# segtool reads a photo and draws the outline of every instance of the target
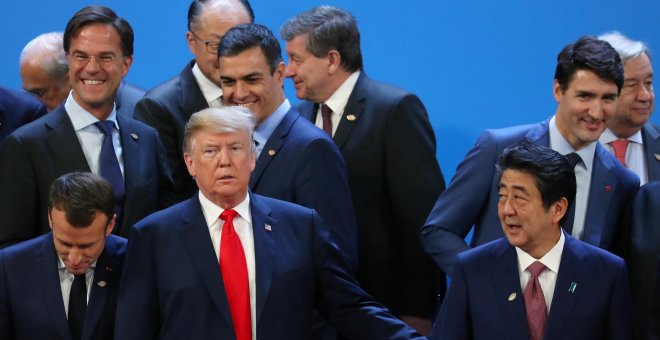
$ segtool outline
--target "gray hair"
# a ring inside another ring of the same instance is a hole
[[[42,34],[38,36],[26,44],[21,53],[19,61],[20,65],[37,60],[41,65],[43,70],[52,77],[56,79],[63,79],[68,73],[68,64],[63,47],[63,32],[51,32]]]
[[[316,7],[301,13],[286,21],[280,29],[280,35],[285,41],[289,41],[300,35],[307,35],[307,50],[318,58],[324,57],[331,50],[336,50],[340,54],[343,68],[350,73],[362,69],[363,65],[360,43],[360,35],[355,17],[347,11],[336,7],[324,5]]]
[[[193,135],[199,131],[203,131],[218,134],[235,132],[239,130],[243,130],[247,132],[252,142],[252,136],[256,122],[256,117],[249,109],[238,106],[224,106],[219,108],[208,108],[195,113],[190,118],[185,127],[183,141],[183,152],[190,152],[193,144]],[[253,151],[254,145],[250,143]]]
[[[613,31],[601,35],[597,38],[607,42],[616,50],[624,64],[630,60],[638,57],[644,52],[651,61],[651,54],[646,44],[641,41],[634,41],[617,31]]]

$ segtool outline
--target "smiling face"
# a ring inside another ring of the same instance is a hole
[[[120,34],[109,24],[91,24],[81,27],[72,38],[67,56],[69,63],[69,79],[73,92],[73,97],[79,105],[99,119],[105,119],[112,111],[117,90],[123,78],[128,72],[132,63],[132,56],[124,56],[122,52]]]
[[[194,177],[202,194],[217,205],[225,209],[232,208],[241,202],[246,197],[251,173],[255,166],[255,157],[251,147],[252,143],[251,137],[245,129],[227,133],[213,133],[201,130],[193,133],[191,140],[190,151],[184,152],[184,159],[190,175]]]
[[[575,150],[580,150],[598,139],[606,127],[607,123],[616,109],[617,101],[617,87],[615,83],[603,80],[590,70],[577,70],[564,92],[561,89],[559,83],[555,80],[553,91],[558,104],[555,116],[556,125],[562,135]]]
[[[53,239],[56,252],[63,261],[68,272],[75,275],[84,274],[98,258],[104,249],[105,242],[105,238],[111,233],[114,226],[115,218],[111,219],[106,215],[97,211],[91,224],[85,227],[75,227],[68,222],[64,211],[53,207],[49,213],[49,221],[53,234]]]
[[[653,70],[649,57],[643,52],[640,56],[629,60],[624,65],[624,71],[625,75],[624,84],[620,94],[615,115],[609,125],[609,126],[619,138],[628,138],[641,129],[644,124],[649,120],[654,108]]]
[[[537,187],[533,175],[517,170],[508,169],[503,172],[500,182],[499,193],[498,213],[503,231],[510,244],[520,248],[535,258],[540,258],[552,248],[559,239],[560,235],[559,223],[566,211],[567,202],[565,198],[552,204],[549,209],[545,209],[540,192]]]
[[[274,73],[272,73],[261,47],[255,46],[244,51],[235,56],[221,56],[220,61],[220,76],[224,105],[235,105],[247,107],[256,114],[258,124],[271,115],[284,100],[284,96],[282,87],[284,78],[284,64],[280,63]]]
[[[329,70],[330,62],[327,57],[318,58],[307,49],[308,37],[304,34],[295,37],[286,42],[286,53],[288,57],[288,64],[286,68],[286,76],[293,80],[297,98],[319,103],[323,102],[329,98],[336,89],[332,83]]]

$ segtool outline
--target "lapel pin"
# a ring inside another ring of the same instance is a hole
[[[97,284],[97,286],[101,287],[99,288],[104,288],[107,284],[107,282],[105,281],[98,281]]]
[[[130,134],[130,135],[132,139],[137,141],[139,138],[139,136],[137,134],[133,133]]]
[[[268,155],[270,156],[274,156],[276,153],[277,152],[273,149],[269,149],[271,150],[268,150]]]
[[[609,185],[605,185],[605,192],[610,192],[612,189],[613,188]]]
[[[109,272],[113,271],[112,270],[112,268],[108,266],[104,268],[106,269],[105,270]]]
[[[660,154],[655,154],[655,157],[657,161],[660,161]]]
[[[347,120],[353,122],[351,121],[355,121],[357,117],[355,115],[351,114],[347,115],[346,118]]]
[[[271,225],[267,224],[265,224],[265,230],[269,232],[273,231],[272,230],[272,229]]]
[[[516,299],[517,295],[515,292],[513,293],[511,293],[508,297],[508,301],[514,301]]]
[[[575,289],[577,285],[575,282],[571,282],[569,286],[568,290],[570,293],[574,293]]]

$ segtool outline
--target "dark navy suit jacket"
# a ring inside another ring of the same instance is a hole
[[[507,146],[523,140],[549,148],[549,120],[540,123],[486,131],[479,137],[476,143],[458,167],[454,176],[446,191],[440,196],[427,220],[422,232],[422,242],[426,250],[445,271],[451,275],[456,255],[468,248],[464,240],[474,224],[474,233],[470,244],[471,248],[504,236],[497,213],[499,185],[495,167],[498,157]],[[598,144],[595,153],[583,235],[583,241],[607,250],[611,249],[624,217],[626,207],[632,199],[639,186],[639,178],[620,164],[608,151]]]
[[[649,122],[642,127],[642,136],[646,157],[648,182],[660,180],[660,126],[658,126]]]
[[[287,202],[250,194],[256,273],[256,319],[257,339],[280,339],[284,340],[311,339],[312,311],[315,307],[348,339],[399,339],[422,338],[376,303],[356,284],[335,244],[330,241],[329,233],[315,211]],[[133,228],[119,295],[116,335],[117,339],[234,339],[234,333],[221,273],[198,196],[147,217]]]
[[[316,210],[328,227],[334,240],[351,265],[353,275],[357,267],[357,233],[346,169],[345,164],[336,146],[327,134],[300,116],[295,108],[291,107],[264,145],[263,150],[256,161],[256,165],[250,179],[250,190],[260,195],[287,201]]]
[[[29,94],[16,91],[6,88],[0,86],[0,143],[17,128],[38,118],[46,113],[46,107],[40,102]]]
[[[65,340],[72,340],[64,305],[58,271],[58,259],[53,243],[52,232],[5,249],[0,252],[0,339],[30,340],[34,339]],[[126,246],[126,239],[111,235],[106,238],[105,248],[97,260],[81,339],[113,340],[115,314],[118,290]]]
[[[116,110],[118,114],[124,115],[128,117],[133,118],[134,114],[134,110],[137,103],[145,94],[145,90],[142,89],[134,85],[122,81],[117,91],[115,99]]]
[[[48,196],[51,183],[58,177],[69,172],[82,171],[90,172],[90,169],[72,124],[63,105],[37,120],[20,128],[7,138],[0,147],[0,221],[0,247],[32,238],[49,231],[47,212]],[[142,123],[121,115],[117,115],[121,142],[123,151],[124,175],[126,192],[123,216],[115,227],[115,231],[123,236],[127,236],[132,225],[150,213],[170,205],[174,200],[171,176],[167,164],[163,147],[158,138],[156,131]]]
[[[525,340],[529,339],[523,295],[519,278],[517,254],[506,238],[501,238],[458,255],[455,270],[448,293],[442,305],[431,339],[472,339]],[[625,264],[622,259],[605,251],[582,242],[565,233],[565,241],[555,288],[547,322],[544,339],[580,340],[589,339],[606,339],[619,340],[632,339],[630,293],[628,289],[628,278]],[[573,283],[577,284],[572,291],[568,289]]]
[[[333,138],[347,165],[349,182],[358,229],[359,268],[357,278],[364,289],[378,301],[384,304],[396,314],[430,317],[436,310],[438,295],[444,294],[444,278],[427,254],[423,251],[419,238],[421,228],[436,199],[444,189],[445,183],[436,158],[436,139],[424,105],[417,96],[400,88],[371,79],[362,71],[352,92]],[[300,106],[300,113],[315,123],[318,105],[304,101]]]
[[[183,156],[183,133],[187,122],[192,114],[208,107],[208,104],[192,73],[193,61],[187,64],[179,75],[148,91],[135,107],[135,118],[155,128],[158,133],[167,153],[167,158],[172,174],[177,201],[181,201],[190,198],[197,191],[197,187],[193,179],[188,172]]]

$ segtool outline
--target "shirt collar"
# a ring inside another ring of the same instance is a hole
[[[201,71],[197,63],[196,62],[192,69],[193,76],[198,84],[207,103],[210,103],[215,100],[222,96],[222,92],[221,88],[206,77]]]
[[[521,249],[515,246],[515,249],[517,254],[518,262],[518,268],[520,273],[526,270],[529,265],[536,261],[543,263],[547,268],[555,273],[558,273],[559,269],[564,246],[565,242],[565,237],[563,232],[560,228],[560,237],[557,243],[543,256],[539,259],[536,259]]]
[[[607,144],[613,141],[618,140],[620,139],[608,128],[600,135],[599,142],[602,144]],[[628,138],[626,139],[634,143],[643,144],[642,134],[641,129],[640,130],[635,133],[635,134]]]
[[[65,109],[71,121],[76,132],[81,130],[99,121],[94,115],[84,109],[77,103],[72,94],[72,90],[65,102]],[[113,108],[110,114],[106,119],[113,122],[115,129],[119,131],[119,126],[117,122],[116,115],[116,108],[113,104]]]
[[[578,154],[582,160],[581,166],[589,171],[592,166],[596,148],[598,142],[592,142],[587,146],[577,151],[572,147],[560,132],[556,125],[555,118],[553,115],[549,123],[550,147],[561,154],[566,155],[574,152]]]
[[[198,195],[202,209],[207,225],[209,228],[218,220],[221,213],[225,210],[214,203],[207,198],[200,190]],[[251,224],[251,215],[249,207],[250,203],[250,197],[249,192],[243,201],[231,209],[236,211],[241,217]]]
[[[278,108],[256,127],[253,135],[253,139],[259,143],[259,145],[265,145],[266,141],[269,139],[273,132],[280,123],[290,109],[291,105],[289,101],[285,98],[282,104]]]
[[[324,103],[335,113],[339,114],[343,114],[346,105],[358,79],[361,71],[356,71],[351,74],[342,84]]]

